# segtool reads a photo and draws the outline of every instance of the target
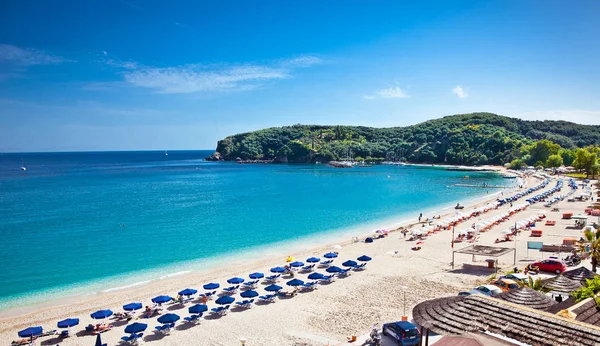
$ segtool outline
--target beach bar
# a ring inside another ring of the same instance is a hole
[[[489,262],[490,266],[497,262],[497,258],[514,251],[514,257],[513,266],[516,262],[516,251],[514,248],[496,247],[480,245],[472,245],[452,252],[452,269],[454,269],[455,259],[455,254],[469,254],[475,256],[481,256],[492,257],[496,259],[494,262]],[[496,266],[494,264],[494,269]]]

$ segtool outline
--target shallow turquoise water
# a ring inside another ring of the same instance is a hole
[[[0,261],[3,265],[0,275],[0,309],[47,299],[50,292],[59,297],[67,286],[76,291],[104,279],[102,289],[139,281],[140,271],[145,271],[145,279],[175,265],[185,269],[187,262],[207,260],[236,250],[302,238],[384,219],[409,217],[416,219],[419,213],[436,205],[454,204],[487,193],[482,189],[457,188],[450,185],[465,182],[463,175],[468,174],[470,183],[502,184],[503,179],[492,173],[454,172],[431,168],[379,166],[367,168],[337,169],[324,165],[244,165],[201,161],[210,151],[180,151],[174,152],[133,152],[14,154],[0,154]],[[23,163],[28,171],[18,170]]]

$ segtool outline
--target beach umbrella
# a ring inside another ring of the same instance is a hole
[[[304,265],[304,263],[299,261],[294,261],[296,262],[291,262],[289,265],[292,267],[300,267]]]
[[[326,269],[326,272],[331,273],[337,273],[342,271],[342,269],[336,266],[331,266]]]
[[[168,302],[172,300],[173,300],[173,298],[169,296],[163,295],[159,296],[158,296],[151,299],[152,302],[155,303],[160,304]]]
[[[183,290],[178,292],[179,295],[188,296],[189,296],[193,295],[197,293],[197,290],[195,289],[187,288]]]
[[[264,288],[266,292],[276,292],[282,289],[282,287],[274,284],[272,284]]]
[[[336,253],[330,252],[328,253],[326,253],[323,257],[331,259],[332,258],[336,258],[338,255]]]
[[[311,263],[315,263],[320,261],[320,258],[312,257],[311,257],[307,259],[306,262]]]
[[[249,274],[249,278],[252,279],[259,279],[264,277],[264,274],[259,272],[257,272]]]
[[[312,280],[316,280],[321,279],[325,276],[324,275],[316,272],[315,272],[308,275],[308,279]]]
[[[348,260],[344,262],[343,261],[342,265],[348,267],[352,267],[357,266],[357,262],[350,260]]]
[[[161,316],[156,320],[160,323],[165,324],[173,323],[179,320],[180,318],[179,316],[175,314],[170,313],[168,314],[166,314]]]
[[[38,335],[42,334],[43,330],[44,329],[40,326],[36,326],[32,327],[29,327],[25,329],[18,332],[18,336],[22,338],[31,338]]]
[[[289,255],[286,259],[286,262],[292,262],[296,260],[294,257],[290,256]]]
[[[143,323],[136,322],[134,323],[126,326],[126,327],[124,331],[126,333],[130,333],[130,334],[134,333],[138,333],[143,331],[146,330],[148,325]]]
[[[215,302],[220,305],[224,305],[233,303],[235,300],[236,299],[230,296],[220,296]]]
[[[248,290],[241,293],[240,296],[244,298],[251,298],[255,297],[259,295],[256,291],[252,290]]]
[[[60,321],[57,323],[57,327],[60,328],[67,328],[70,333],[70,327],[74,326],[79,324],[79,318],[67,318],[67,319]]]
[[[188,308],[189,313],[197,313],[195,314],[202,313],[208,311],[208,309],[207,305],[201,304],[197,304]]]
[[[361,256],[356,259],[359,261],[366,262],[372,260],[372,258],[368,256],[364,255]]]
[[[79,319],[77,318],[69,318],[58,322],[57,325],[58,328],[69,328],[71,327],[79,324]]]
[[[300,286],[304,284],[305,283],[301,280],[297,279],[295,279],[288,281],[286,284],[289,286]]]
[[[282,273],[287,271],[287,269],[282,267],[274,267],[269,270],[273,273]]]
[[[229,279],[226,281],[230,284],[240,284],[244,282],[245,280],[242,278],[238,277],[234,277]]]
[[[103,319],[108,317],[112,315],[113,313],[112,311],[107,309],[108,310],[99,310],[91,314],[91,317],[94,319]]]
[[[218,288],[221,286],[217,283],[211,283],[203,285],[203,288],[206,290],[213,290]]]
[[[137,310],[142,308],[142,303],[140,302],[133,302],[125,305],[123,305],[123,309],[126,311],[132,311]]]

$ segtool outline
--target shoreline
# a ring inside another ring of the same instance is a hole
[[[418,224],[416,216],[410,218],[405,215],[364,223],[341,229],[336,229],[291,240],[287,240],[247,249],[240,253],[224,253],[211,258],[179,263],[156,270],[146,270],[155,274],[150,278],[145,278],[120,286],[113,286],[85,294],[77,293],[42,301],[33,301],[24,306],[10,307],[6,309],[0,310],[0,326],[4,325],[5,319],[21,318],[59,308],[70,307],[74,304],[79,305],[105,298],[112,298],[121,294],[130,294],[143,291],[169,283],[182,280],[199,281],[199,277],[218,277],[224,270],[240,265],[255,267],[264,267],[266,263],[272,263],[290,255],[299,258],[305,253],[325,252],[331,249],[333,245],[345,246],[353,243],[352,238],[356,237],[361,238],[374,235],[376,229],[385,229],[392,233],[406,227],[411,227]],[[459,201],[467,209],[487,204],[496,199],[499,194],[506,193],[516,188],[509,187],[490,194],[483,195],[479,194],[465,201]],[[443,217],[454,216],[454,201],[446,204],[439,204],[423,210],[423,220],[438,215]],[[90,286],[99,285],[103,282],[118,280],[120,276],[108,278],[89,284],[78,285],[75,289],[80,290]],[[176,271],[167,270],[171,268],[180,268]],[[159,292],[158,288],[152,291]],[[127,276],[132,274],[123,274]]]

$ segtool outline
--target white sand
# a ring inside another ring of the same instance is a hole
[[[280,299],[269,305],[258,305],[249,310],[232,312],[224,317],[204,320],[198,325],[190,326],[180,321],[171,335],[161,337],[151,331],[158,324],[155,318],[137,320],[150,325],[144,336],[144,342],[160,345],[239,345],[239,338],[248,339],[246,345],[320,345],[333,345],[346,343],[346,337],[366,333],[373,324],[399,320],[405,307],[408,316],[416,304],[427,299],[456,294],[460,291],[472,288],[477,281],[482,281],[490,275],[483,257],[472,263],[470,255],[456,255],[456,270],[451,270],[451,231],[443,231],[427,238],[421,251],[410,251],[414,243],[404,240],[400,232],[392,232],[386,239],[376,240],[373,244],[341,242],[340,255],[335,264],[366,254],[374,258],[365,271],[353,273],[350,277],[341,278],[329,285],[322,285],[314,292],[300,294],[290,299]],[[231,276],[247,277],[249,273],[256,271],[268,272],[268,268],[285,263],[283,258],[276,257],[247,264],[238,264],[227,268],[170,278],[124,291],[118,291],[72,301],[62,306],[53,306],[33,312],[19,314],[0,320],[0,340],[7,341],[17,339],[17,331],[31,325],[41,325],[47,330],[54,329],[58,320],[69,317],[80,317],[80,325],[71,329],[71,333],[82,335],[62,340],[51,337],[37,339],[45,345],[92,345],[96,337],[79,333],[87,323],[97,323],[88,316],[95,310],[109,308],[115,311],[122,311],[121,306],[132,301],[141,301],[149,305],[151,297],[161,294],[175,296],[176,292],[186,287],[201,289],[203,284],[213,281],[223,283]],[[542,238],[529,238],[526,231],[517,240],[517,259],[526,258],[526,240],[535,240],[560,244],[565,234],[578,238],[582,232],[564,229],[574,221],[559,220],[564,210],[582,213],[588,202],[560,202],[561,213],[553,213],[539,203],[513,216],[510,220],[481,235],[479,244],[492,245],[502,230],[507,229],[516,221],[547,211],[548,219],[559,221],[555,227],[537,226],[545,231]],[[102,335],[102,340],[110,345],[118,344],[126,322],[112,322],[116,327]],[[458,225],[456,230],[469,228],[471,224],[507,210],[508,205]],[[333,249],[329,245],[292,255],[301,260],[311,256],[319,256]],[[166,305],[167,309],[183,317],[189,315],[188,310],[186,306]],[[512,267],[513,258],[511,253],[499,259],[506,269]],[[530,258],[541,259],[541,253],[530,251]],[[513,242],[498,244],[502,246],[515,247]],[[528,186],[536,185],[537,181],[529,178]],[[457,249],[471,244],[455,244]],[[307,274],[295,276],[305,280]],[[406,291],[406,308],[402,301]],[[554,187],[555,179],[546,188]],[[209,302],[209,309],[215,306],[214,302]],[[529,262],[519,261],[521,267]],[[260,285],[258,293],[265,293]],[[563,194],[569,189],[565,186]]]

